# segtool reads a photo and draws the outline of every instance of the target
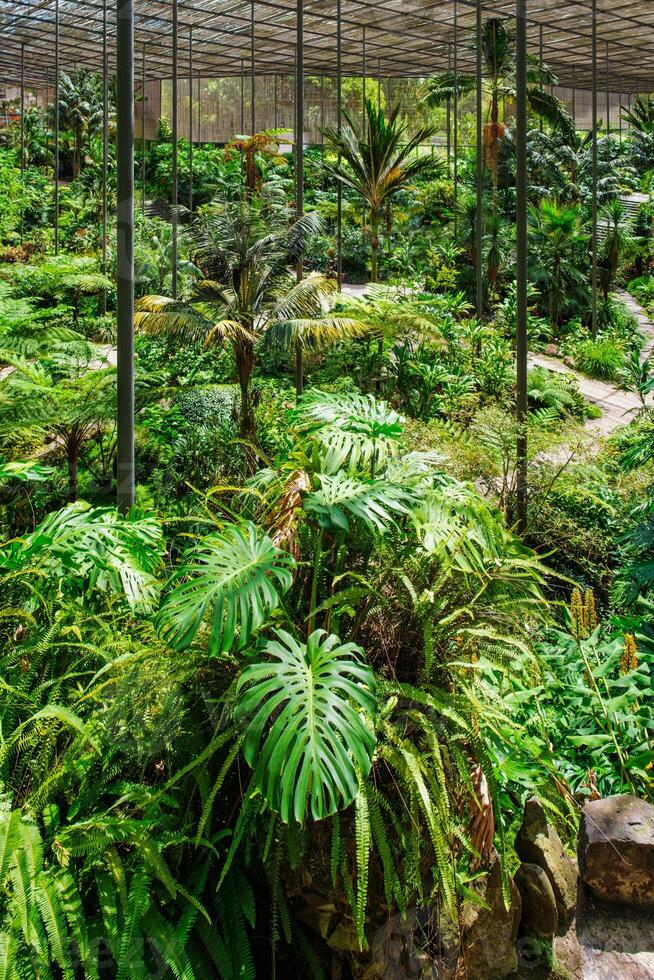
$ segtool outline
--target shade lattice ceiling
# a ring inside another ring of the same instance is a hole
[[[293,71],[296,33],[296,0],[198,0],[178,3],[180,70],[192,36],[194,74],[207,78],[253,71],[260,74],[286,74]],[[341,0],[342,74],[361,74],[364,63],[370,76],[418,77],[445,68],[452,55],[455,36],[455,0]],[[654,90],[654,3],[648,0],[597,0],[598,82],[622,93]],[[545,61],[556,71],[562,84],[589,87],[591,67],[591,0],[530,0],[528,7],[528,44],[535,54],[542,44]],[[21,43],[24,47],[26,85],[43,85],[53,74],[56,0],[0,0],[0,75],[7,83],[19,79]],[[103,0],[60,0],[60,67],[100,70],[102,53]],[[149,78],[170,76],[172,59],[172,0],[135,0],[137,49],[145,47]],[[336,0],[304,0],[304,71],[311,75],[336,75]],[[457,0],[459,70],[474,70],[475,0]],[[514,0],[484,0],[483,16],[512,17]],[[114,67],[115,4],[108,0],[110,68]]]

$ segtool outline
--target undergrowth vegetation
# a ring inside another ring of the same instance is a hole
[[[135,402],[136,503],[127,515],[116,511],[115,247],[102,254],[100,82],[88,72],[61,75],[62,173],[59,255],[53,254],[50,113],[32,108],[21,175],[18,123],[0,129],[0,840],[0,976],[22,978],[206,978],[382,976],[378,937],[390,922],[430,912],[420,941],[431,956],[447,929],[462,929],[467,909],[483,907],[478,888],[491,861],[499,860],[505,899],[517,860],[513,845],[526,797],[537,794],[566,844],[573,842],[579,808],[585,800],[626,791],[653,799],[654,537],[653,378],[645,340],[616,290],[624,285],[646,309],[654,310],[651,204],[629,218],[620,197],[652,182],[654,146],[634,102],[629,137],[598,139],[602,220],[597,331],[590,316],[591,142],[548,91],[554,76],[536,65],[529,129],[530,278],[528,340],[533,359],[527,379],[528,523],[517,533],[514,124],[486,131],[482,253],[475,246],[474,153],[461,150],[457,201],[450,170],[439,154],[403,153],[409,135],[399,113],[367,103],[368,136],[351,120],[306,154],[305,214],[294,214],[292,161],[275,131],[193,149],[194,212],[181,209],[176,291],[170,223],[138,214],[136,231]],[[170,203],[172,142],[165,119],[135,169],[153,211]],[[630,406],[619,426],[600,437],[584,374],[611,384]],[[426,141],[442,123],[454,81],[448,73],[414,87]],[[513,86],[513,42],[507,34],[500,58],[485,63],[490,115]],[[343,202],[343,284],[335,282],[338,185]],[[115,173],[112,144],[109,175],[110,244],[114,241]],[[189,146],[180,141],[181,193],[189,189]],[[471,127],[470,92],[461,78],[461,128]],[[481,316],[473,313],[478,262],[484,278]],[[369,165],[374,156],[393,159],[388,168]]]

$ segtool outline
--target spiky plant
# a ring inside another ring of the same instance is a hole
[[[415,156],[416,149],[429,141],[436,127],[423,127],[407,139],[407,126],[399,121],[399,105],[393,109],[387,118],[383,109],[366,99],[364,126],[360,129],[345,111],[346,124],[339,129],[327,126],[322,130],[331,150],[339,155],[336,164],[325,163],[325,169],[337,180],[357,193],[364,201],[370,211],[371,265],[371,282],[377,283],[379,238],[379,224],[384,206],[400,191],[434,166],[430,156]]]

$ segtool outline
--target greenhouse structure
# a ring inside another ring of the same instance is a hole
[[[654,713],[654,5],[627,0],[0,0],[0,659],[0,975],[14,978],[397,978],[654,977]]]

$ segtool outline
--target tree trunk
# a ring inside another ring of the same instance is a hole
[[[241,402],[239,434],[242,439],[250,441],[255,437],[256,431],[249,390],[251,376],[254,363],[254,349],[252,343],[245,341],[239,341],[235,347],[237,370],[239,381]]]
[[[296,349],[296,397],[302,396],[304,383],[303,372],[303,351],[300,343],[298,342]]]
[[[82,131],[78,128],[75,129],[75,145],[73,165],[73,174],[74,178],[79,177],[81,170],[82,144]]]
[[[371,229],[371,283],[377,283],[378,279],[378,258],[379,236],[379,219],[377,209],[371,209],[370,221]]]
[[[74,503],[77,499],[78,488],[77,484],[78,464],[79,447],[75,438],[68,441],[66,448],[67,461],[68,481],[69,486],[68,491],[68,496],[69,502]]]

